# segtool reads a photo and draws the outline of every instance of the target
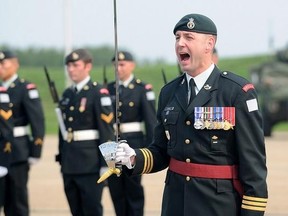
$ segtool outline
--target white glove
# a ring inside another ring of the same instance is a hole
[[[105,166],[104,166],[102,168],[101,166],[99,173],[101,177],[109,168]]]
[[[29,165],[33,165],[39,162],[40,159],[38,158],[33,157],[29,157],[28,160]]]
[[[123,142],[119,144],[116,151],[116,159],[115,157],[116,163],[118,163],[124,165],[125,165],[129,168],[127,169],[132,169],[133,167],[131,163],[131,158],[132,156],[136,156],[135,150],[128,145],[127,143]]]
[[[8,170],[6,167],[0,166],[0,178],[5,176],[6,174],[7,176]]]

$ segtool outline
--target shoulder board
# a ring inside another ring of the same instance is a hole
[[[104,88],[102,88],[98,91],[102,94],[109,94],[109,93],[108,89]]]
[[[232,81],[240,86],[241,86],[242,90],[245,92],[249,91],[251,89],[255,89],[253,84],[251,83],[246,79],[238,75],[231,72],[225,71],[224,70],[221,74],[221,76],[228,79]]]
[[[26,85],[26,89],[32,89],[36,88],[36,85],[34,83],[30,83]]]

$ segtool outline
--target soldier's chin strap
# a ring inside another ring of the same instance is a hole
[[[114,10],[114,33],[115,53],[115,58],[114,62],[115,66],[115,90],[116,88],[115,95],[115,119],[116,123],[115,134],[115,142],[110,142],[110,144],[113,143],[112,145],[116,144],[116,148],[113,148],[115,152],[111,152],[112,156],[112,158],[110,162],[106,160],[105,155],[101,152],[109,168],[99,179],[96,183],[100,183],[105,180],[110,176],[113,174],[115,174],[120,177],[122,170],[122,165],[120,164],[114,163],[116,162],[112,160],[115,159],[116,150],[120,140],[120,129],[119,108],[119,87],[118,66],[118,59],[119,61],[118,54],[118,45],[117,24],[117,9],[116,0],[113,0]],[[112,165],[109,163],[112,162]]]

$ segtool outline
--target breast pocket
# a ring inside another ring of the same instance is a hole
[[[165,129],[165,133],[168,140],[168,148],[174,148],[176,144],[177,136],[177,124],[179,113],[179,112],[167,112],[163,114],[163,124]]]

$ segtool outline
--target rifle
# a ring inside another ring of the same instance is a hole
[[[49,87],[50,92],[54,103],[59,103],[59,99],[57,91],[55,85],[54,81],[51,80],[49,75],[48,70],[46,66],[44,66],[44,72],[45,72]]]
[[[44,66],[44,72],[45,72],[49,87],[50,92],[54,103],[60,104],[59,103],[59,99],[58,95],[54,81],[51,80],[49,75],[48,70],[46,66]],[[56,107],[55,110],[60,131],[61,131],[62,136],[64,140],[67,140],[67,133],[66,129],[62,115],[61,109],[58,107]]]
[[[103,68],[103,86],[106,87],[107,87],[108,81],[106,74],[106,65],[104,65]]]
[[[162,67],[162,71],[161,69],[163,79],[165,86],[167,84],[167,80],[164,69]]]

